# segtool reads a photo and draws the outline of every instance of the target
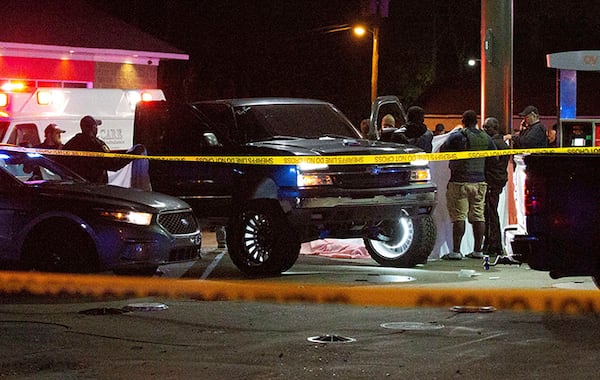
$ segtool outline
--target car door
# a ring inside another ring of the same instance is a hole
[[[0,258],[5,259],[16,254],[16,247],[14,239],[15,229],[15,219],[18,201],[17,201],[16,197],[21,195],[19,191],[16,191],[14,181],[7,173],[0,169]]]
[[[212,121],[191,104],[180,104],[161,101],[162,102],[149,102],[136,111],[134,142],[143,144],[146,148],[149,156],[173,156],[184,157],[184,160],[150,160],[149,173],[153,190],[176,196],[184,200],[190,204],[199,218],[223,223],[229,215],[233,185],[233,166],[224,162],[194,161],[193,157],[218,156],[226,155],[230,147],[227,136],[227,131],[218,123]]]
[[[398,97],[394,96],[382,96],[375,99],[376,100],[372,103],[370,119],[370,128],[369,137],[372,139],[380,139],[381,137],[380,133],[381,123],[382,120],[385,115],[390,114],[394,117],[397,129],[406,123],[406,112]]]

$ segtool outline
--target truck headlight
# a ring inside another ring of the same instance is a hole
[[[424,182],[429,181],[431,180],[431,176],[430,169],[428,168],[419,168],[411,170],[411,176],[410,180],[413,182]]]
[[[149,213],[129,211],[110,211],[104,210],[100,212],[100,215],[114,221],[128,223],[138,225],[150,225],[152,220],[153,214]]]
[[[314,164],[302,163],[297,166],[297,186],[301,187],[320,186],[333,185],[333,181],[331,177],[328,173],[319,173],[318,170],[324,170],[328,169],[328,165],[324,164]]]
[[[324,174],[308,174],[298,173],[297,184],[299,187],[316,186],[333,185],[333,180],[332,182],[331,176]]]

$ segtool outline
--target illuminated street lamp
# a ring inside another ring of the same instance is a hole
[[[343,31],[352,30],[355,35],[359,37],[363,37],[368,32],[372,33],[373,42],[372,49],[371,97],[371,102],[374,102],[377,96],[378,78],[378,66],[379,54],[378,50],[379,40],[379,27],[375,26],[371,29],[368,28],[362,25],[353,25],[343,24],[317,29],[324,33],[333,33]]]
[[[468,66],[473,67],[477,65],[479,61],[480,63],[481,61],[480,59],[476,59],[472,58],[468,60],[467,63]]]

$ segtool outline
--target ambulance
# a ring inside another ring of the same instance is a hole
[[[87,114],[103,121],[98,130],[98,137],[106,143],[113,152],[125,151],[133,146],[133,129],[135,108],[138,101],[155,100],[166,100],[163,92],[158,89],[116,89],[74,88],[36,88],[30,89],[13,84],[0,89],[0,143],[5,143],[28,147],[34,146],[44,141],[44,130],[49,123],[57,124],[59,128],[66,131],[62,136],[62,142],[65,143],[76,134],[81,131],[79,123],[81,118]]]

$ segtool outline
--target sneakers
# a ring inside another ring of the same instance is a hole
[[[458,252],[451,252],[442,256],[441,259],[446,260],[462,260],[463,258],[463,257],[462,253]]]
[[[483,253],[482,252],[478,252],[474,251],[466,255],[466,257],[470,258],[481,259],[484,257]]]

